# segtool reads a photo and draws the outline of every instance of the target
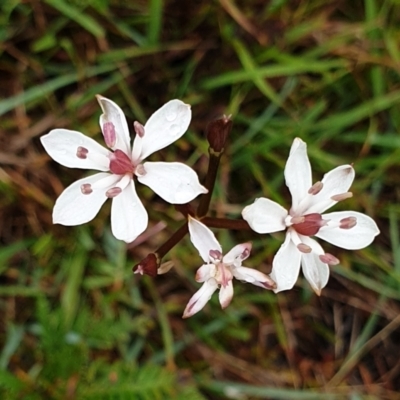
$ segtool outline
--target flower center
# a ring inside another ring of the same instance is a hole
[[[217,264],[215,264],[217,269],[217,271],[215,277],[217,283],[223,287],[224,287],[228,286],[229,282],[233,279],[233,275],[230,269],[227,265],[222,262],[221,262]]]
[[[118,149],[111,154],[110,159],[110,163],[109,168],[110,170],[113,174],[122,175],[129,173],[129,174],[133,174],[135,170],[135,166],[132,163],[131,159],[122,151]]]
[[[319,229],[323,226],[328,222],[323,220],[321,214],[317,213],[312,213],[303,216],[297,217],[293,217],[291,220],[292,225],[296,232],[302,235],[307,236],[312,236],[318,233]]]

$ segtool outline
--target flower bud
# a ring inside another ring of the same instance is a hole
[[[216,152],[221,152],[224,148],[232,127],[232,121],[229,116],[223,116],[222,118],[212,121],[207,125],[206,132],[206,136],[210,146],[210,148]]]
[[[154,253],[150,253],[138,264],[133,267],[133,270],[134,274],[148,275],[152,277],[156,277],[157,276],[157,272],[159,265],[159,261],[157,257]]]

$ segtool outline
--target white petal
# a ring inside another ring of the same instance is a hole
[[[371,244],[375,236],[379,234],[379,230],[374,220],[368,216],[359,212],[349,211],[338,212],[328,213],[323,215],[323,220],[330,220],[327,226],[322,227],[316,235],[318,237],[336,246],[350,250],[356,250],[364,248]],[[338,227],[340,220],[349,217],[355,217],[358,223],[353,227],[349,229],[342,229]]]
[[[305,214],[314,213],[322,213],[329,208],[338,202],[331,199],[332,196],[348,192],[351,186],[355,176],[354,168],[350,165],[342,165],[332,170],[325,174],[322,180],[323,188],[318,194],[311,196],[311,202],[306,211]]]
[[[288,232],[284,242],[275,256],[273,262],[272,270],[270,276],[272,280],[276,282],[277,288],[273,291],[276,293],[285,290],[289,290],[294,286],[299,274],[301,258],[301,254],[291,239],[290,232]]]
[[[154,113],[147,122],[144,127],[145,132],[143,138],[135,137],[134,148],[137,144],[136,141],[141,141],[141,151],[140,160],[143,160],[156,151],[164,148],[178,139],[185,133],[191,120],[191,112],[190,105],[188,105],[179,100],[175,99],[168,102]]]
[[[215,290],[219,287],[214,279],[210,279],[204,283],[200,289],[195,293],[189,301],[185,309],[183,314],[183,318],[187,318],[193,315],[201,310],[210,299]]]
[[[221,285],[219,295],[219,299],[222,309],[225,309],[230,303],[233,297],[233,292],[234,294],[232,280],[229,280],[226,286]]]
[[[213,264],[204,264],[198,269],[196,273],[195,280],[198,282],[204,282],[213,277],[211,274],[214,273],[215,276],[215,265]]]
[[[172,204],[184,204],[189,202],[202,193],[207,193],[207,189],[200,185],[197,174],[189,167],[181,163],[175,162],[147,162],[143,164],[145,174],[138,176],[138,181],[150,187],[152,190],[166,201]]]
[[[307,144],[297,137],[293,142],[287,162],[284,170],[286,184],[290,191],[292,196],[292,208],[295,212],[300,202],[308,193],[308,191],[312,185],[312,179],[311,168],[307,153]]]
[[[301,235],[302,242],[312,248],[312,253],[302,253],[302,267],[303,273],[305,277],[310,284],[314,291],[319,295],[321,294],[321,290],[325,287],[328,281],[329,277],[330,270],[328,265],[324,263],[319,259],[319,255],[325,254],[322,248],[315,240],[305,236]]]
[[[275,282],[267,275],[255,269],[244,267],[243,266],[236,268],[232,268],[232,272],[235,278],[241,281],[244,281],[263,288],[266,289],[270,289],[275,286]]]
[[[110,176],[110,174],[104,173],[99,173],[94,175],[78,180],[64,190],[56,201],[53,211],[53,223],[68,226],[73,226],[82,224],[92,220],[97,214],[101,207],[107,199],[104,189],[93,190],[91,194],[84,195],[81,190],[81,184],[93,184]]]
[[[110,121],[114,126],[116,134],[116,143],[112,150],[118,149],[129,155],[131,151],[130,148],[130,138],[129,131],[126,119],[124,114],[121,108],[117,104],[110,100],[97,94],[97,99],[102,109],[103,113],[100,117],[100,126],[103,131],[103,124]]]
[[[129,243],[136,239],[147,227],[148,223],[148,215],[142,203],[138,197],[134,186],[133,179],[130,183],[119,195],[113,198],[111,210],[111,226],[113,235],[118,239]]]
[[[223,261],[224,263],[230,265],[228,264],[238,267],[241,265],[242,261],[248,258],[250,254],[252,246],[251,243],[244,243],[235,246],[223,257]]]
[[[242,214],[243,219],[247,221],[253,230],[259,233],[270,233],[284,230],[286,228],[285,219],[289,212],[277,203],[265,198],[257,198],[253,204],[248,206],[243,209]]]
[[[213,232],[206,226],[199,221],[189,216],[188,226],[191,240],[193,244],[199,252],[203,260],[207,263],[210,261],[210,255],[209,257],[210,250],[216,250],[222,253],[222,249]]]
[[[41,137],[40,140],[46,151],[55,161],[64,166],[71,168],[92,169],[102,171],[109,171],[109,160],[108,156],[110,152],[95,141],[79,132],[65,129],[54,129],[49,133]],[[83,147],[88,151],[87,159],[78,158],[77,153],[78,147]]]

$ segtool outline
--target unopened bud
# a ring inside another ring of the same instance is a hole
[[[338,265],[340,262],[340,260],[336,258],[336,257],[331,254],[327,253],[324,254],[319,256],[319,258],[323,263],[334,266],[334,265]]]
[[[81,159],[86,159],[87,157],[88,151],[89,150],[81,146],[80,145],[77,149],[77,151],[76,156]]]
[[[348,217],[340,220],[340,225],[338,226],[342,229],[350,229],[357,225],[357,219],[354,217]]]
[[[323,183],[320,181],[319,181],[315,183],[308,191],[309,194],[314,195],[318,194],[322,189],[323,187]]]
[[[157,272],[159,265],[159,261],[157,257],[154,253],[151,253],[145,257],[141,262],[133,267],[133,270],[134,274],[147,275],[152,276],[150,277],[155,277],[157,276]]]
[[[221,152],[224,148],[228,137],[232,128],[232,121],[229,116],[223,116],[222,118],[212,121],[208,125],[206,129],[206,136],[209,143],[211,149],[216,152]]]
[[[134,124],[133,124],[135,132],[139,137],[143,138],[145,133],[145,130],[143,125],[137,121],[134,121]]]
[[[298,250],[303,253],[310,253],[312,252],[312,248],[309,246],[303,243],[301,243],[297,245]]]
[[[353,196],[352,192],[346,192],[344,193],[332,196],[331,199],[334,201],[338,201],[336,202],[342,201],[349,198],[353,197]]]
[[[81,186],[81,190],[82,194],[87,195],[92,193],[93,191],[91,185],[92,184],[82,184]]]

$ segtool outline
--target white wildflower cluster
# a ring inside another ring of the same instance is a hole
[[[325,252],[313,236],[345,249],[356,250],[368,246],[379,232],[377,225],[371,218],[359,212],[347,211],[325,213],[331,206],[352,196],[349,190],[355,175],[352,165],[339,166],[326,174],[321,181],[313,183],[306,145],[301,139],[295,138],[284,171],[286,184],[292,196],[292,207],[287,210],[275,202],[263,197],[257,199],[242,210],[242,217],[254,231],[263,234],[286,230],[286,238],[274,258],[270,275],[242,266],[242,262],[250,256],[251,243],[238,244],[224,255],[219,243],[210,229],[194,215],[187,214],[189,236],[204,262],[196,274],[196,281],[202,283],[201,288],[192,296],[183,314],[184,318],[190,317],[202,309],[218,288],[221,308],[228,307],[233,295],[233,278],[276,292],[291,289],[295,284],[301,267],[305,277],[317,295],[327,285],[330,271],[329,266],[338,264],[339,260],[333,255]],[[179,100],[171,100],[153,114],[144,126],[138,122],[134,123],[135,138],[132,147],[126,117],[119,106],[105,97],[96,96],[101,107],[100,125],[107,148],[79,132],[65,129],[55,129],[41,138],[44,148],[53,159],[66,167],[96,170],[100,172],[77,181],[64,190],[56,202],[53,212],[53,222],[70,226],[79,225],[92,220],[108,198],[112,199],[111,214],[111,228],[115,237],[128,243],[134,241],[148,226],[148,213],[136,193],[135,184],[139,182],[149,187],[164,200],[172,204],[186,204],[201,194],[207,193],[208,189],[201,185],[193,169],[180,162],[157,162],[145,161],[150,155],[174,142],[186,132],[191,120],[191,107]],[[226,135],[226,131],[222,139],[216,139],[218,151],[222,150]],[[137,273],[146,272],[147,265],[140,264]],[[150,258],[155,266],[159,261],[155,255]],[[166,269],[157,265],[159,274],[171,269]]]

